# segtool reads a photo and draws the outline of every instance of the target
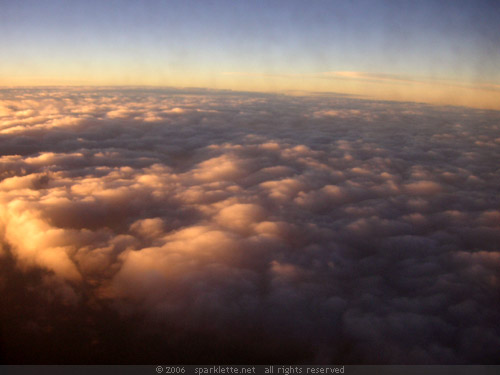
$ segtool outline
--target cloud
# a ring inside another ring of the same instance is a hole
[[[318,77],[334,79],[343,79],[363,81],[387,83],[406,84],[435,84],[452,87],[461,88],[470,88],[495,92],[500,89],[500,85],[480,82],[462,82],[446,79],[432,77],[415,77],[398,74],[379,73],[355,71],[333,71],[331,72],[322,72]]]
[[[372,73],[353,71],[337,71],[333,72],[325,72],[322,74],[326,77],[343,78],[360,80],[381,81],[386,81],[406,83],[417,83],[421,81],[402,75],[390,74],[376,73]]]
[[[500,222],[498,194],[498,112],[372,101],[333,96],[294,97],[243,93],[144,89],[14,89],[2,91],[0,138],[0,227],[2,276],[0,284],[10,301],[0,319],[14,322],[0,342],[7,362],[52,363],[68,350],[70,362],[139,363],[167,358],[186,363],[358,363],[429,364],[496,363],[500,332],[498,307]],[[16,313],[28,297],[42,308]],[[58,342],[70,339],[75,345],[63,349]],[[66,324],[82,327],[70,334]]]

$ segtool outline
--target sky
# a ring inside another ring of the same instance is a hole
[[[495,1],[294,1],[162,1],[158,0],[142,1],[13,1],[1,0],[0,5],[0,27],[2,54],[0,65],[0,86],[90,85],[94,86],[111,85],[201,87],[247,91],[278,92],[338,92],[370,98],[461,105],[483,108],[500,109],[500,32],[500,4]]]

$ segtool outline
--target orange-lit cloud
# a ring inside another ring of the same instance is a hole
[[[32,315],[16,333],[24,337],[52,337],[69,320],[90,327],[81,339],[94,355],[133,346],[137,362],[150,351],[134,345],[154,330],[164,351],[177,354],[192,348],[191,336],[204,337],[219,344],[202,346],[199,357],[227,358],[220,354],[234,345],[234,336],[244,344],[246,358],[257,359],[281,349],[284,358],[292,358],[300,347],[304,361],[340,360],[349,344],[353,361],[372,361],[380,357],[386,363],[470,363],[495,361],[500,334],[495,328],[500,314],[492,298],[498,290],[498,253],[499,233],[498,191],[499,116],[497,112],[409,103],[392,103],[329,95],[293,96],[198,90],[110,89],[16,89],[2,92],[0,134],[0,237],[5,276],[18,272],[37,282],[9,299],[20,302],[31,289],[36,291],[37,300],[69,312],[64,320],[43,316],[43,309]],[[119,337],[125,324],[128,340],[115,340],[112,349],[106,337]],[[373,351],[373,345],[389,338],[385,345]],[[480,352],[468,348],[481,344]]]
[[[435,78],[415,77],[407,75],[353,71],[332,71],[315,74],[267,74],[252,72],[226,72],[221,75],[220,83],[227,88],[257,91],[279,91],[296,92],[303,94],[314,92],[330,92],[343,93],[373,99],[397,101],[411,101],[427,103],[438,105],[453,105],[500,110],[500,88],[499,84],[480,82],[464,82]]]

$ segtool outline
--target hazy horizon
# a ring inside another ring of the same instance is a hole
[[[0,31],[3,36],[3,58],[0,67],[0,86],[93,85],[139,85],[212,88],[242,91],[277,92],[292,90],[308,92],[336,92],[367,96],[374,99],[423,102],[500,109],[500,77],[497,68],[500,64],[497,26],[500,22],[499,3],[488,1],[400,1],[396,3],[387,1],[274,1],[229,1],[221,0],[209,2],[189,1],[84,1],[68,2],[53,0],[43,1],[1,2]]]

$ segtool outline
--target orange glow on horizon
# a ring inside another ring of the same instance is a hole
[[[227,72],[215,73],[209,72],[199,73],[177,72],[180,74],[166,74],[159,77],[155,72],[141,76],[141,79],[135,79],[131,76],[125,76],[117,72],[106,77],[102,76],[58,77],[14,77],[0,80],[3,87],[34,86],[141,86],[164,87],[202,87],[210,89],[225,89],[229,90],[274,93],[299,93],[303,95],[318,93],[335,93],[353,95],[368,99],[398,101],[420,102],[436,105],[451,105],[487,109],[500,110],[500,84],[468,83],[440,80],[423,80],[402,76],[383,74],[373,74],[351,71],[338,71],[315,74],[271,74],[244,72]]]

